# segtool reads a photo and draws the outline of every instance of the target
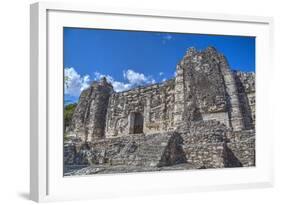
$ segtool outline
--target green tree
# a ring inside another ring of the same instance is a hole
[[[66,130],[66,128],[70,126],[71,120],[74,112],[77,105],[77,103],[72,103],[74,104],[69,104],[64,107],[64,130]]]

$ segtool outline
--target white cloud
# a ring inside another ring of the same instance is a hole
[[[81,76],[74,68],[70,67],[71,68],[65,68],[64,71],[65,78],[64,82],[65,88],[65,94],[67,94],[71,96],[75,96],[76,97],[80,95],[81,91],[82,91],[89,86],[90,78],[90,76],[88,75]]]
[[[94,75],[94,80],[99,80],[103,77],[106,77],[107,81],[111,83],[113,87],[116,92],[121,92],[129,89],[133,86],[131,84],[117,81],[115,81],[113,77],[109,75],[105,75],[98,72],[96,72],[94,73],[95,77]]]
[[[154,82],[154,79],[150,76],[146,76],[142,73],[139,73],[134,71],[130,69],[129,69],[125,71],[123,71],[123,77],[127,80],[128,80],[129,83],[133,85],[142,85],[152,83]]]
[[[98,72],[95,72],[94,75],[94,80],[98,81],[99,80],[104,77],[106,77],[107,81],[110,82],[115,81],[112,79],[114,78],[108,75],[105,75]]]
[[[120,92],[128,90],[132,88],[132,85],[131,84],[115,81],[111,83],[113,84],[112,85],[114,89],[116,92]]]
[[[76,97],[79,97],[80,93],[89,86],[92,79],[97,81],[101,79],[102,77],[106,77],[107,81],[111,83],[113,87],[116,92],[120,92],[128,90],[138,86],[157,83],[156,82],[151,76],[147,76],[142,73],[139,73],[131,69],[130,69],[123,71],[124,82],[116,81],[112,76],[103,74],[98,72],[95,72],[93,77],[91,80],[89,75],[87,75],[81,76],[74,68],[70,67],[71,68],[66,68],[64,69],[65,79],[64,83],[65,85],[65,94]]]
[[[106,77],[109,83],[110,82],[111,83],[113,87],[116,92],[121,92],[127,90],[128,90],[137,86],[156,83],[156,81],[150,76],[146,76],[142,73],[135,72],[135,71],[130,69],[123,71],[123,76],[126,82],[115,81],[113,77],[109,75],[105,75],[98,72],[95,72],[94,75],[94,80],[98,80],[102,78],[102,77]]]
[[[159,72],[159,76],[163,76],[165,74],[163,72]]]
[[[82,80],[81,85],[80,91],[81,89],[81,91],[87,88],[88,86],[89,88],[90,76],[89,75],[85,75]]]

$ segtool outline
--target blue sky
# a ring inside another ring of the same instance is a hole
[[[255,71],[255,37],[228,36],[191,34],[150,32],[88,29],[70,28],[64,28],[64,62],[65,76],[68,76],[69,81],[65,93],[65,102],[76,102],[82,89],[85,89],[92,80],[97,80],[101,77],[106,76],[113,84],[115,90],[120,91],[129,89],[135,86],[159,82],[173,77],[177,63],[180,61],[189,47],[194,47],[199,50],[204,49],[209,46],[213,46],[227,57],[229,64],[232,69],[244,71]]]

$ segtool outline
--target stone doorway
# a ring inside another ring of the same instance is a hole
[[[143,133],[143,124],[144,120],[143,119],[143,115],[140,113],[135,113],[134,126],[133,132],[134,134]]]
[[[143,125],[144,123],[143,114],[139,112],[133,112],[135,113],[131,113],[129,117],[129,133],[132,134],[136,134],[143,133]]]

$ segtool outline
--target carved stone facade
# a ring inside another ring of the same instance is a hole
[[[132,170],[138,171],[147,170],[154,170],[158,167],[169,166],[177,164],[184,164],[185,168],[210,168],[248,166],[255,166],[255,74],[235,71],[230,70],[226,58],[211,46],[201,52],[193,48],[189,49],[186,54],[176,67],[176,77],[162,83],[139,87],[123,92],[114,92],[111,84],[107,82],[105,78],[99,82],[95,82],[87,89],[82,92],[71,123],[69,135],[75,135],[79,143],[65,143],[65,150],[76,150],[75,152],[65,151],[65,164],[102,165],[109,168],[102,171],[110,170],[117,161],[121,161],[125,171],[131,170],[132,166],[140,166]],[[147,157],[139,154],[147,146]],[[88,154],[86,158],[82,157],[85,150]],[[134,151],[127,151],[134,145]],[[103,160],[98,160],[99,156],[103,156]],[[139,163],[145,161],[150,163]],[[82,148],[77,150],[77,146]]]
[[[141,87],[137,88],[127,91],[119,93],[115,93],[110,97],[109,104],[107,110],[105,137],[116,137],[124,135],[131,134],[143,133],[145,134],[158,133],[166,131],[174,130],[174,122],[173,118],[174,112],[174,92],[175,80],[170,80],[161,84],[157,84],[145,87]]]

